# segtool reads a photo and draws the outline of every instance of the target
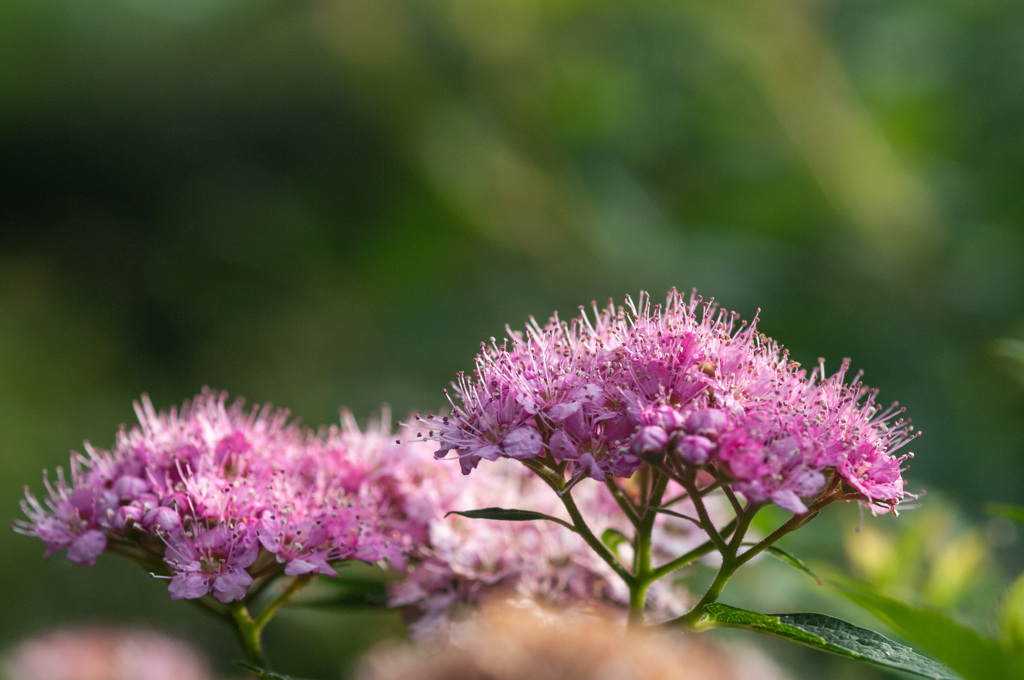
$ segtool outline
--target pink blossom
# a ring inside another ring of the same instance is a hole
[[[232,527],[226,524],[219,524],[211,528],[196,531],[191,535],[180,529],[167,537],[167,548],[164,559],[174,572],[169,587],[171,599],[194,599],[210,593],[221,602],[229,602],[243,598],[254,580],[246,570],[256,559],[259,547],[247,526],[243,523]]]
[[[776,342],[757,332],[757,317],[750,323],[693,293],[688,299],[672,290],[664,305],[653,305],[646,294],[621,306],[594,307],[566,323],[555,316],[544,327],[531,319],[524,332],[511,332],[505,342],[483,345],[472,375],[459,375],[449,396],[453,411],[447,416],[421,418],[428,439],[438,441],[437,457],[455,454],[467,474],[482,461],[504,457],[569,463],[572,477],[628,477],[645,465],[664,467],[675,475],[703,468],[720,476],[751,503],[771,502],[797,513],[836,477],[867,504],[894,507],[904,496],[901,465],[909,456],[897,458],[892,454],[915,436],[896,404],[880,413],[875,405],[876,392],[861,385],[859,375],[846,384],[847,360],[834,375],[826,375],[823,362],[808,375]]]
[[[465,611],[497,594],[513,594],[519,598],[562,607],[584,607],[600,603],[625,607],[630,595],[623,582],[580,536],[552,521],[507,522],[466,518],[445,513],[493,506],[537,511],[566,520],[570,519],[557,496],[523,466],[499,460],[464,479],[453,464],[433,464],[421,473],[433,492],[430,500],[435,504],[425,541],[413,551],[403,579],[392,585],[389,603],[403,608],[415,640],[441,639]],[[579,485],[572,493],[590,528],[600,534],[606,530],[631,531],[631,525],[603,485]],[[707,537],[686,520],[662,515],[655,526],[654,546],[657,559],[668,560],[703,542]],[[655,620],[683,612],[689,595],[677,585],[659,581],[651,585],[648,595],[649,615]],[[419,446],[423,459],[429,459],[429,450]]]
[[[47,556],[66,550],[70,561],[91,567],[110,546],[126,548],[150,568],[162,562],[172,599],[197,598],[209,594],[225,603],[244,598],[255,580],[312,573],[336,575],[331,565],[345,559],[402,564],[415,536],[423,536],[427,519],[409,522],[404,518],[414,502],[393,499],[376,467],[396,445],[383,448],[380,434],[360,432],[348,415],[344,429],[332,428],[316,433],[289,421],[287,412],[266,406],[246,409],[240,401],[228,405],[226,394],[206,391],[180,408],[158,413],[146,396],[136,406],[139,425],[122,427],[110,452],[86,445],[86,454],[71,453],[70,480],[59,470],[56,481],[45,479],[46,493],[41,502],[27,490],[22,506],[27,518],[14,523],[17,531],[43,539]]]

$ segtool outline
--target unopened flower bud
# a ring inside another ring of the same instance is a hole
[[[666,449],[669,441],[669,435],[662,427],[655,425],[648,425],[640,429],[634,437],[631,444],[631,451],[635,454],[640,456],[661,453]]]
[[[709,438],[699,435],[685,435],[677,440],[675,447],[675,451],[682,461],[690,465],[701,466],[707,463],[710,459],[716,445]]]

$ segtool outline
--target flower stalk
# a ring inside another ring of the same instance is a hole
[[[262,609],[259,615],[253,617],[250,613],[248,606],[242,602],[231,602],[227,608],[234,623],[234,632],[246,655],[248,661],[260,667],[266,667],[266,663],[262,643],[262,631],[277,611],[313,579],[315,575],[305,574],[293,578],[283,591]]]

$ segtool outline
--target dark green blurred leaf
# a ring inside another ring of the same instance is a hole
[[[786,639],[827,652],[937,680],[956,680],[958,676],[943,665],[916,653],[910,648],[895,642],[875,632],[827,615],[808,613],[767,615],[717,603],[705,606],[705,613],[709,620],[720,626],[746,629]]]
[[[835,586],[848,598],[874,615],[903,637],[926,650],[947,664],[969,680],[993,680],[997,678],[1024,678],[1024,663],[994,642],[936,612],[911,606],[875,592],[866,587],[850,582],[835,582]]]
[[[389,571],[354,562],[346,562],[336,566],[337,577],[331,578],[318,578],[318,584],[323,584],[357,592],[375,592],[386,587],[387,583],[400,579],[402,575],[396,571]]]
[[[475,510],[465,511],[451,511],[446,513],[446,517],[453,514],[475,519],[486,519],[504,521],[521,521],[544,520],[553,521],[574,531],[576,530],[571,524],[559,518],[542,513],[531,511],[493,507]]]
[[[1002,610],[1000,614],[1000,632],[1001,642],[1019,655],[1024,651],[1024,574],[1021,574],[1007,590],[1003,598]]]
[[[988,503],[985,507],[987,513],[992,516],[1007,518],[1024,526],[1024,508],[1017,506],[1005,504]]]
[[[298,600],[290,603],[290,608],[324,609],[340,609],[349,611],[359,609],[378,609],[386,608],[386,591],[378,593],[343,593],[332,597],[314,598]]]
[[[996,345],[998,354],[1012,359],[1024,364],[1024,341],[1013,339],[998,340]]]

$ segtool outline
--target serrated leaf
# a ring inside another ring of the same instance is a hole
[[[1024,678],[1024,662],[993,641],[982,636],[974,630],[961,625],[937,612],[908,605],[875,592],[868,588],[852,582],[835,582],[835,586],[848,598],[874,615],[903,637],[926,650],[955,670],[968,680],[984,680]]]
[[[704,612],[709,622],[717,626],[741,628],[786,639],[827,652],[937,680],[958,680],[958,675],[940,663],[914,652],[911,648],[888,639],[880,634],[831,616],[811,613],[782,614],[768,615],[741,609],[718,603],[706,605]]]
[[[302,680],[302,679],[277,673],[250,663],[241,661],[236,661],[236,665],[243,668],[262,680]]]
[[[609,528],[604,531],[601,536],[601,541],[609,548],[613,555],[618,555],[618,548],[624,544],[629,543],[628,537],[622,532],[613,528]]]
[[[503,521],[523,521],[542,520],[553,521],[574,531],[573,525],[557,517],[534,511],[490,507],[476,510],[462,511],[449,511],[444,517],[454,514],[473,519],[485,519]]]

